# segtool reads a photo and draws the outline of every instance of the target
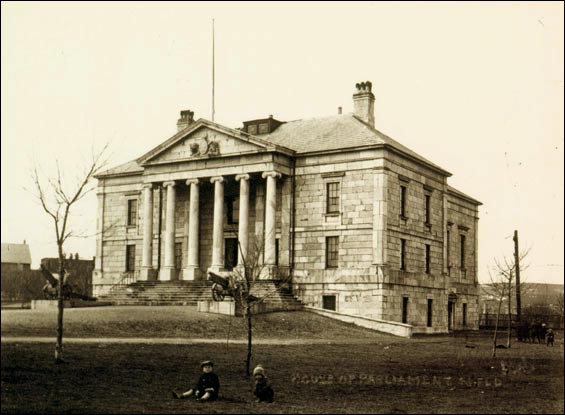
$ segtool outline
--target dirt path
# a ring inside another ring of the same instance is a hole
[[[63,343],[88,344],[172,344],[223,344],[228,343],[226,339],[186,338],[64,338]],[[370,339],[351,339],[337,340],[315,339],[254,339],[252,344],[259,345],[303,345],[326,344],[376,344],[381,343]],[[56,341],[55,337],[1,337],[1,343],[52,343]],[[247,340],[241,339],[230,339],[229,344],[247,344]]]

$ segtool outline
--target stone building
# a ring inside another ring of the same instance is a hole
[[[375,129],[374,98],[370,81],[357,84],[353,99],[353,113],[283,122],[270,117],[243,122],[243,128],[234,129],[203,119],[194,120],[192,111],[181,111],[177,133],[137,159],[98,175],[98,229],[97,252],[93,282],[95,295],[103,293],[123,278],[134,280],[205,280],[207,271],[225,272],[238,265],[251,249],[262,248],[266,279],[291,278],[293,293],[306,305],[345,314],[412,325],[414,332],[444,332],[449,329],[478,328],[477,229],[479,202],[448,185],[448,172]]]

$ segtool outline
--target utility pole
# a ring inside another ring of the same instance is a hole
[[[519,250],[518,231],[515,229],[513,238],[514,242],[515,269],[516,277],[516,299],[517,317],[517,321],[521,323],[521,298],[520,277]]]

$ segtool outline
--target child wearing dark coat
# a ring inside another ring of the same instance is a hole
[[[552,329],[548,329],[546,335],[546,345],[548,346],[551,344],[552,347],[554,344],[554,333]]]
[[[255,387],[254,394],[257,398],[257,402],[265,402],[272,403],[274,399],[274,392],[265,374],[264,368],[260,364],[253,370],[253,375],[255,379]]]
[[[208,401],[217,400],[220,386],[218,376],[213,371],[213,362],[209,360],[202,362],[200,366],[203,372],[195,386],[186,392],[180,394],[174,391],[173,392],[173,396],[178,399],[188,398],[194,396],[200,401]]]

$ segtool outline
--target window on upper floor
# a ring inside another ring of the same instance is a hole
[[[258,126],[258,134],[265,134],[269,133],[269,124],[267,123],[260,123]]]
[[[460,234],[460,265],[461,269],[465,269],[466,265],[465,263],[466,249],[466,236],[462,234],[461,236]]]
[[[447,255],[446,262],[448,270],[448,273],[450,273],[451,264],[450,259],[450,234],[451,234],[449,230],[447,230],[446,237],[447,238],[446,245],[446,257]]]
[[[431,195],[427,194],[425,194],[424,214],[425,224],[426,226],[430,226],[431,224],[430,220],[431,216],[430,207]]]
[[[137,199],[129,199],[127,202],[127,226],[136,226],[137,224]]]
[[[226,198],[227,210],[226,208],[227,222],[229,224],[239,224],[239,197],[234,196]]]
[[[326,213],[339,213],[340,209],[340,182],[327,182],[326,185],[326,192],[327,196],[326,201]]]
[[[430,272],[431,265],[431,246],[428,244],[426,244],[425,247],[425,271],[428,275],[431,271]]]
[[[400,214],[401,218],[405,219],[407,217],[406,214],[406,202],[407,190],[406,186],[402,185],[400,187]]]

